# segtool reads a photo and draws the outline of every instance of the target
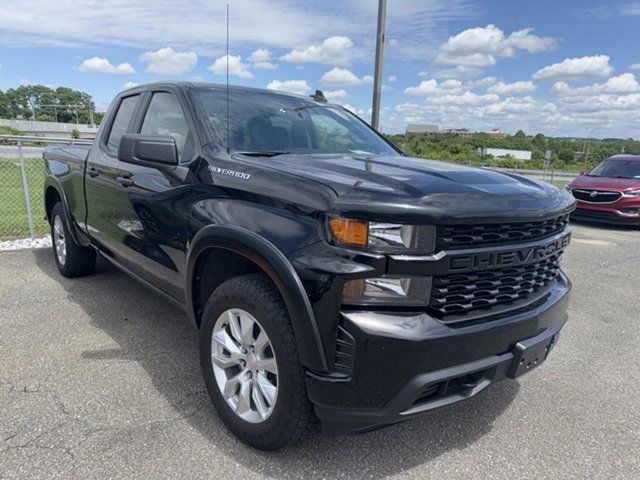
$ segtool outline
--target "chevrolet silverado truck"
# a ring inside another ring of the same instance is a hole
[[[45,151],[45,201],[57,268],[64,277],[78,277],[92,273],[98,255],[181,307],[198,331],[201,368],[208,393],[224,424],[243,441],[259,449],[278,450],[319,424],[328,433],[362,432],[409,419],[442,406],[474,396],[494,382],[531,371],[546,359],[566,321],[570,283],[559,267],[560,258],[570,241],[568,220],[576,202],[569,193],[550,185],[510,174],[406,156],[353,113],[327,102],[320,91],[310,97],[242,87],[182,82],[141,85],[120,93],[111,105],[91,146],[52,147]]]

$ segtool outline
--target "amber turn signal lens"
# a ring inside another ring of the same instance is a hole
[[[368,222],[336,218],[329,218],[329,226],[332,233],[339,242],[350,245],[365,246],[367,245],[368,235]]]

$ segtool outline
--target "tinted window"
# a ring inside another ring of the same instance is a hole
[[[640,178],[640,161],[616,159],[608,159],[596,166],[588,175],[591,176],[621,178]]]
[[[152,98],[143,121],[140,133],[150,135],[167,135],[173,137],[176,143],[179,158],[181,158],[185,148],[189,133],[188,125],[179,102],[175,95],[167,92],[158,92],[153,94]]]
[[[118,109],[118,111],[114,119],[109,136],[107,140],[107,145],[112,151],[117,152],[120,142],[121,137],[126,133],[138,99],[139,95],[123,98]]]
[[[230,90],[229,95],[229,131],[227,135],[227,100],[225,90],[214,88],[192,89],[192,95],[208,126],[218,138],[221,145],[229,147],[231,151],[252,152],[278,152],[321,155],[352,154],[369,155],[397,155],[396,151],[365,123],[344,109],[308,99],[274,93],[246,90]]]

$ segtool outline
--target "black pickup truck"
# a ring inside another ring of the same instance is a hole
[[[570,238],[568,219],[576,200],[554,186],[510,174],[408,157],[346,109],[327,103],[321,93],[306,97],[242,87],[172,82],[139,86],[120,93],[112,104],[91,147],[71,146],[46,149],[45,199],[56,265],[63,276],[78,277],[92,272],[98,254],[181,307],[199,331],[202,372],[210,397],[223,421],[240,439],[260,449],[277,449],[298,438],[319,420],[325,431],[336,433],[361,432],[404,420],[477,394],[496,380],[517,377],[543,363],[565,324],[570,283],[558,265]]]

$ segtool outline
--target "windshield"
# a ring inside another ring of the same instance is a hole
[[[588,175],[590,176],[620,178],[640,178],[640,161],[608,159],[596,166]]]
[[[224,88],[209,87],[190,90],[194,100],[207,122],[208,126],[220,141],[221,146],[226,147],[228,142],[230,151],[251,154],[273,155],[286,153],[313,154],[399,155],[396,151],[373,131],[370,127],[353,115],[338,107],[322,104],[311,100],[266,92],[231,89],[229,93],[229,133],[227,137],[227,122],[226,113],[227,103],[226,92]]]

